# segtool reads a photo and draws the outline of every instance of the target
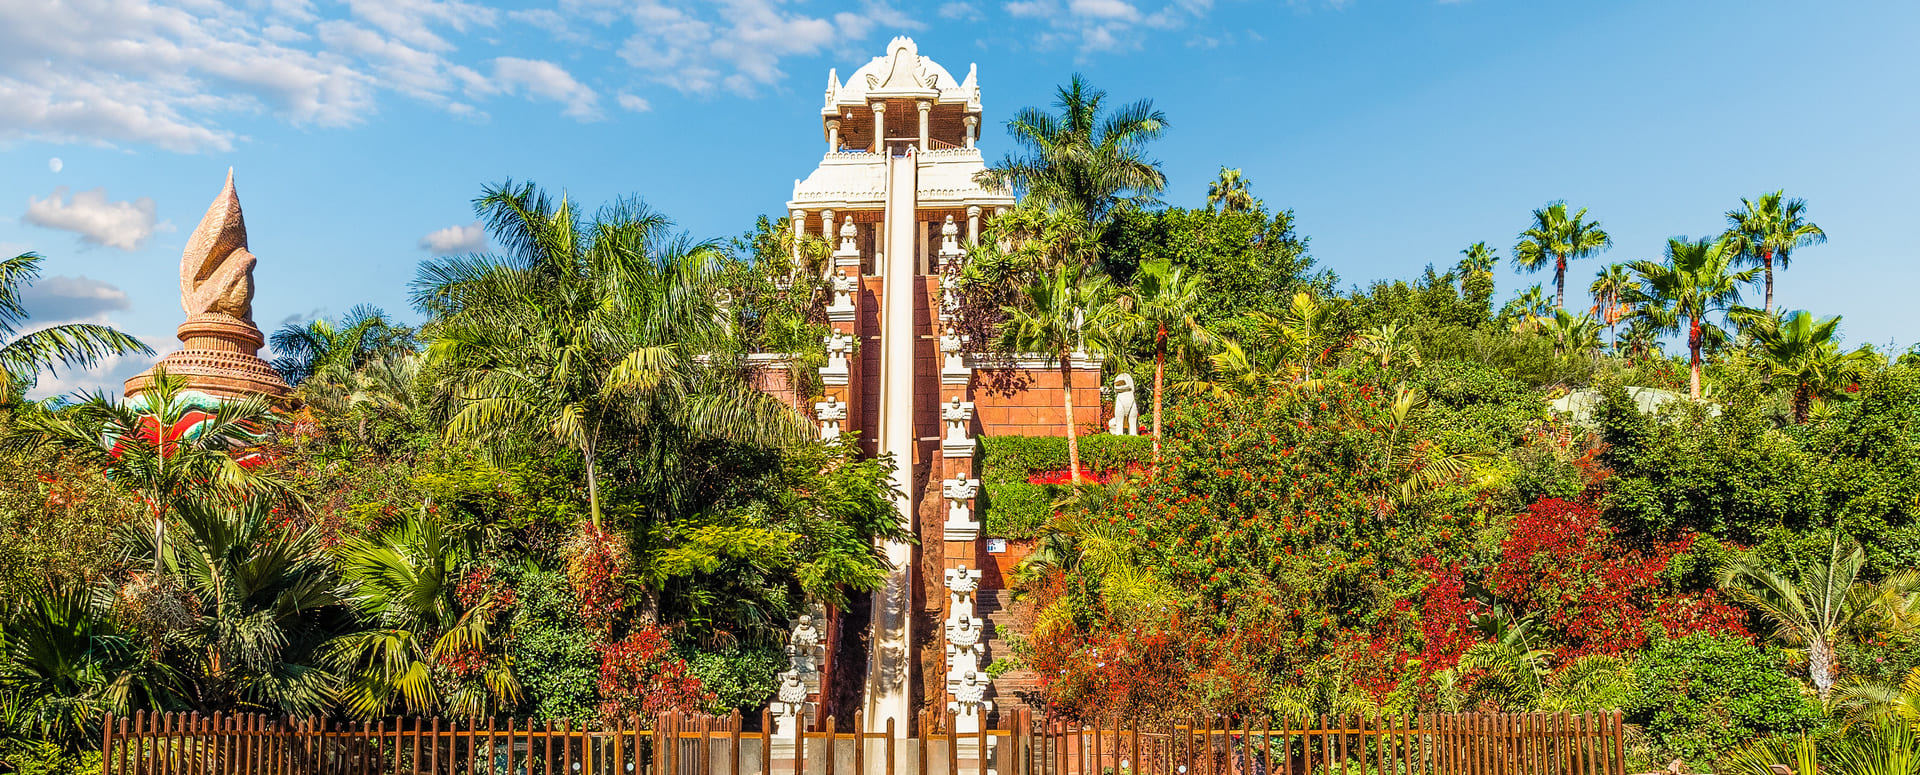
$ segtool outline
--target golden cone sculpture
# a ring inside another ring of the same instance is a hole
[[[257,259],[248,250],[244,219],[230,169],[224,187],[188,240],[182,256],[180,274],[182,305],[188,317],[176,333],[184,347],[165,356],[155,367],[188,379],[188,388],[222,399],[258,393],[282,398],[291,392],[279,374],[257,355],[265,339],[250,317],[254,289],[252,274]],[[131,399],[149,386],[153,369],[126,381],[124,392]]]

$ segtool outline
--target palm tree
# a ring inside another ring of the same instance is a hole
[[[125,716],[132,707],[160,709],[174,704],[179,690],[178,673],[136,637],[115,623],[111,590],[74,585],[63,588],[35,588],[12,599],[0,613],[7,622],[0,635],[0,714],[12,729],[36,739],[57,742],[73,750],[98,742],[101,721],[107,713]]]
[[[1395,321],[1361,333],[1354,348],[1375,358],[1382,369],[1388,368],[1395,359],[1410,361],[1415,366],[1421,365],[1421,357],[1410,326],[1399,321]]]
[[[1076,351],[1090,353],[1104,351],[1118,309],[1110,300],[1110,287],[1104,277],[1094,276],[1077,267],[1064,266],[1038,277],[1024,288],[1020,303],[1005,307],[1007,319],[1001,333],[1001,346],[1004,351],[1047,353],[1056,360],[1061,374],[1064,421],[1068,446],[1071,483],[1076,489],[1081,483],[1078,437],[1074,417],[1072,360]]]
[[[1534,223],[1521,233],[1521,238],[1515,249],[1515,261],[1530,272],[1546,267],[1551,259],[1556,285],[1555,306],[1565,308],[1564,280],[1569,261],[1585,257],[1611,246],[1611,238],[1600,226],[1598,222],[1585,220],[1587,210],[1583,208],[1570,214],[1564,201],[1557,201],[1533,211]]]
[[[1826,235],[1819,226],[1805,220],[1806,202],[1801,199],[1785,199],[1783,190],[1763,194],[1753,200],[1742,198],[1742,208],[1726,213],[1730,226],[1724,235],[1745,262],[1758,266],[1764,273],[1764,312],[1771,314],[1774,294],[1774,269],[1776,261],[1781,269],[1789,267],[1791,253],[1794,249],[1824,242]]]
[[[1729,561],[1718,570],[1718,584],[1730,597],[1752,606],[1773,625],[1775,634],[1780,640],[1805,648],[1810,678],[1823,704],[1830,698],[1837,667],[1835,647],[1843,631],[1867,609],[1849,602],[1867,599],[1854,589],[1864,562],[1864,550],[1856,543],[1834,540],[1827,562],[1809,567],[1791,580],[1744,557]]]
[[[1239,168],[1230,169],[1223,166],[1217,179],[1209,184],[1207,199],[1209,211],[1217,210],[1228,213],[1247,212],[1259,208],[1259,201],[1251,195],[1249,183]]]
[[[1159,460],[1162,435],[1163,401],[1167,355],[1172,352],[1179,356],[1208,348],[1213,336],[1194,319],[1202,298],[1201,277],[1188,275],[1184,268],[1174,267],[1171,261],[1163,259],[1142,264],[1135,278],[1135,286],[1129,297],[1133,306],[1130,322],[1144,329],[1153,338],[1155,360],[1153,384],[1152,429],[1154,460]]]
[[[9,444],[18,447],[52,446],[105,470],[109,476],[135,490],[153,517],[153,573],[160,575],[171,545],[166,538],[168,520],[185,504],[196,501],[232,504],[256,498],[271,501],[297,501],[291,482],[267,468],[249,465],[253,452],[267,433],[284,422],[274,411],[270,397],[259,395],[217,402],[187,391],[187,379],[156,368],[149,389],[128,402],[114,402],[98,392],[62,409],[38,405],[21,416]]]
[[[677,494],[689,486],[672,466],[673,452],[660,447],[685,441],[670,433],[638,433],[645,429],[679,429],[696,435],[766,446],[807,439],[808,425],[795,411],[726,370],[729,333],[716,314],[712,246],[669,237],[670,221],[637,201],[620,201],[585,223],[564,196],[557,204],[535,186],[509,183],[486,189],[474,206],[507,254],[448,258],[424,265],[414,287],[414,304],[433,317],[424,332],[430,361],[445,368],[454,391],[454,413],[445,433],[449,438],[476,441],[495,453],[530,438],[555,442],[582,456],[592,525],[602,521],[599,464],[610,432],[632,444],[655,443],[640,455],[653,485]]]
[[[1553,341],[1556,356],[1564,356],[1571,352],[1591,351],[1599,346],[1598,323],[1588,314],[1573,315],[1562,309],[1556,309],[1551,316],[1537,316],[1522,324],[1523,328],[1546,336]]]
[[[337,382],[344,375],[357,371],[384,350],[393,348],[397,332],[381,310],[370,305],[356,305],[336,324],[324,319],[313,320],[304,325],[288,323],[272,334],[269,341],[277,355],[271,362],[291,386],[298,387],[303,382],[324,372],[334,374]]]
[[[1516,321],[1522,326],[1527,326],[1534,319],[1551,315],[1554,309],[1548,302],[1541,286],[1536,284],[1516,295],[1514,299],[1508,301],[1502,312],[1502,319]]]
[[[1737,272],[1732,269],[1737,254],[1725,240],[1671,238],[1664,263],[1642,260],[1630,262],[1628,266],[1639,279],[1639,285],[1627,294],[1625,301],[1635,308],[1634,317],[1645,322],[1651,330],[1666,334],[1684,331],[1690,354],[1690,396],[1696,400],[1701,396],[1701,353],[1706,344],[1725,339],[1725,331],[1707,321],[1708,315],[1726,312],[1739,303],[1739,286],[1750,280],[1754,271]]]
[[[1815,321],[1808,311],[1799,311],[1783,319],[1764,318],[1750,329],[1759,350],[1773,377],[1785,380],[1792,386],[1792,409],[1796,424],[1806,423],[1813,402],[1834,394],[1859,380],[1874,360],[1871,348],[1866,347],[1843,353],[1839,348],[1837,332],[1841,317],[1836,316]]]
[[[318,648],[347,622],[335,593],[335,581],[320,533],[313,527],[286,527],[271,503],[258,499],[237,505],[182,504],[175,514],[181,529],[169,532],[168,571],[180,580],[198,603],[182,631],[188,641],[202,647],[200,673],[210,682],[199,695],[224,697],[241,704],[300,715],[323,711],[335,679],[319,666]]]
[[[1595,301],[1593,316],[1607,325],[1609,337],[1617,345],[1618,339],[1614,329],[1617,322],[1627,314],[1623,309],[1625,296],[1634,281],[1626,266],[1617,263],[1610,264],[1598,272],[1589,290]]]
[[[85,323],[71,323],[47,327],[21,334],[20,329],[30,316],[22,301],[23,292],[40,274],[41,255],[28,252],[0,262],[0,343],[0,396],[0,404],[11,402],[29,386],[40,372],[61,368],[89,369],[110,356],[134,353],[151,356],[154,352],[140,341],[109,326]]]
[[[1498,262],[1497,251],[1482,240],[1459,252],[1465,257],[1457,264],[1462,271],[1485,274],[1491,274]]]
[[[348,602],[373,627],[337,637],[326,646],[327,658],[342,677],[341,700],[350,713],[364,719],[379,715],[397,703],[416,714],[444,712],[456,716],[480,716],[519,700],[521,687],[505,657],[494,653],[493,620],[500,606],[488,591],[464,604],[457,592],[464,553],[430,516],[419,510],[406,519],[373,536],[350,536],[337,548],[337,560]]]
[[[1151,100],[1140,100],[1103,115],[1106,92],[1092,86],[1077,73],[1056,93],[1057,114],[1030,107],[1021,110],[1007,122],[1008,130],[1023,153],[1009,156],[980,174],[981,181],[989,185],[1012,187],[1017,193],[1050,209],[1071,211],[1089,225],[1104,225],[1115,212],[1150,204],[1167,184],[1158,163],[1145,157],[1144,146],[1163,135],[1169,123],[1163,113],[1153,108]]]

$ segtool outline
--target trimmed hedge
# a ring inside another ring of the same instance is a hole
[[[1065,437],[1039,436],[995,436],[981,438],[980,476],[982,483],[981,509],[984,534],[995,538],[1022,539],[1034,536],[1053,514],[1053,504],[1067,496],[1068,485],[1035,485],[1026,481],[1032,473],[1066,470],[1069,462]],[[1100,472],[1121,471],[1131,464],[1146,461],[1151,455],[1151,437],[1100,434],[1080,437],[1079,442],[1082,467]]]

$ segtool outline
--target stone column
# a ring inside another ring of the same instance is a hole
[[[976,148],[978,127],[980,119],[978,115],[969,114],[964,118],[965,128],[965,142],[966,148],[971,149]]]
[[[803,210],[790,210],[790,225],[793,243],[791,261],[796,274],[801,267],[802,259],[802,242],[807,233],[806,228],[807,213]]]
[[[977,244],[979,238],[980,226],[981,206],[967,206],[966,214],[968,220],[967,245]]]
[[[871,103],[871,108],[874,114],[874,130],[873,153],[880,154],[885,153],[885,135],[884,126],[886,105],[884,101]]]
[[[826,125],[828,132],[828,137],[827,152],[832,153],[837,151],[839,147],[839,123],[838,119],[828,119]]]
[[[919,149],[924,152],[930,150],[929,141],[929,115],[933,104],[928,101],[918,101],[919,133]]]

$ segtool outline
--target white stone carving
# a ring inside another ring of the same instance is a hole
[[[847,214],[839,231],[840,242],[838,250],[843,253],[858,253],[855,241],[857,230],[852,214]]]
[[[947,385],[964,385],[971,381],[971,368],[966,362],[962,352],[964,340],[954,329],[948,328],[938,341],[942,354],[941,383]]]
[[[983,576],[983,572],[979,570],[969,570],[965,564],[944,571],[944,583],[952,597],[956,611],[963,606],[968,613],[972,611],[973,597]]]
[[[839,331],[835,331],[825,339],[827,354],[827,363],[819,370],[825,385],[847,385],[849,377],[849,356],[853,349],[854,339],[851,335]]]
[[[1138,435],[1138,425],[1139,415],[1133,379],[1130,374],[1121,373],[1114,380],[1114,413],[1108,424],[1109,434],[1131,436]]]
[[[941,229],[942,242],[938,253],[944,256],[957,256],[960,252],[957,238],[959,230],[952,216],[947,215]]]
[[[948,517],[945,525],[946,541],[971,541],[978,537],[980,523],[973,518],[971,511],[971,500],[977,495],[980,483],[979,479],[960,478],[943,480],[943,494],[948,502]]]
[[[857,288],[859,283],[858,279],[852,276],[846,267],[841,267],[837,273],[829,280],[833,296],[827,309],[828,316],[833,316],[837,313],[850,316],[855,310],[853,295]]]
[[[847,404],[840,402],[837,397],[829,395],[826,401],[816,402],[814,406],[816,419],[820,422],[820,437],[822,441],[835,441],[839,439],[843,430],[843,424],[847,415]]]
[[[942,415],[946,431],[942,443],[943,452],[949,457],[972,457],[974,442],[969,433],[975,407],[974,402],[962,402],[959,395],[955,395],[948,404],[942,406]]]
[[[775,696],[770,708],[775,722],[775,736],[791,738],[798,734],[800,717],[804,714],[809,690],[798,673],[791,670],[779,673]]]
[[[792,671],[797,674],[805,674],[818,672],[818,652],[821,646],[821,633],[814,624],[812,615],[802,614],[790,636],[788,647]]]
[[[993,711],[994,703],[987,699],[991,681],[977,671],[967,671],[961,675],[959,680],[949,686],[954,699],[947,708],[954,713],[955,732],[959,734],[976,733],[982,728],[985,714]]]

